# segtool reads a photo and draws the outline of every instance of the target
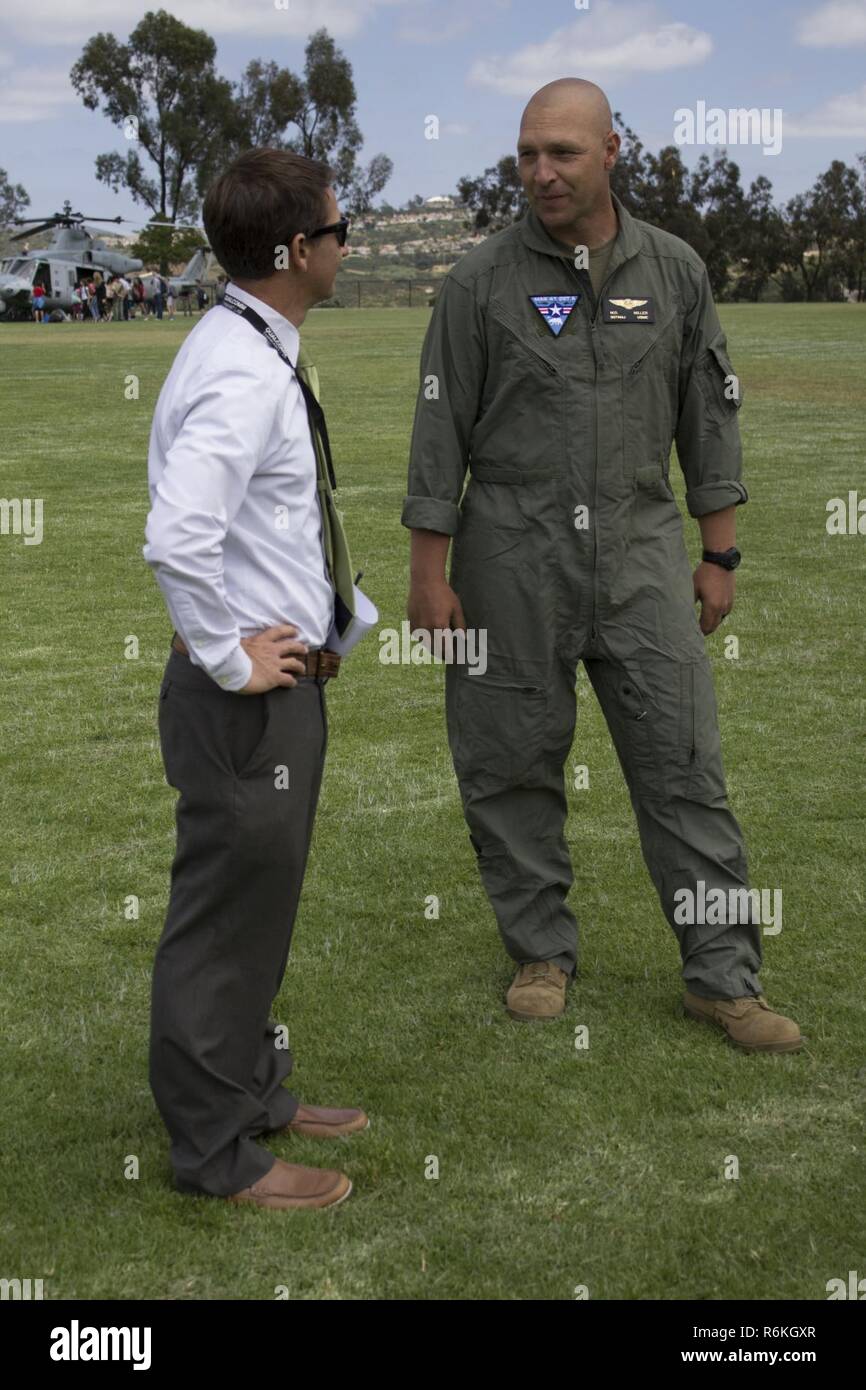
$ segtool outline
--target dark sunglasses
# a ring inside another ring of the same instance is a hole
[[[314,230],[307,239],[310,240],[318,238],[332,233],[336,235],[338,244],[342,248],[345,244],[347,239],[348,229],[350,224],[348,218],[342,218],[339,222]]]

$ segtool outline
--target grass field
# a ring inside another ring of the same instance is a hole
[[[745,830],[754,884],[784,890],[784,930],[767,940],[763,981],[772,1004],[797,1018],[810,1042],[799,1056],[749,1057],[680,1015],[679,953],[646,876],[620,771],[583,673],[574,759],[591,767],[591,789],[572,793],[573,904],[582,928],[580,971],[564,1019],[537,1029],[509,1021],[501,1004],[511,973],[476,873],[445,740],[442,668],[381,666],[370,638],[329,686],[330,749],[310,868],[276,1018],[288,1023],[297,1093],[310,1104],[362,1105],[374,1119],[369,1132],[331,1145],[298,1138],[270,1143],[283,1159],[345,1168],[356,1186],[350,1201],[331,1213],[267,1213],[174,1192],[166,1137],[146,1082],[150,964],[166,910],[175,795],[164,780],[156,732],[157,692],[172,629],[141,551],[147,506],[146,453],[153,404],[189,322],[0,327],[1,495],[45,499],[43,544],[0,536],[3,595],[2,1017],[4,1112],[0,1276],[44,1278],[46,1298],[270,1299],[281,1284],[293,1299],[567,1299],[583,1284],[592,1299],[824,1299],[827,1279],[866,1273],[864,975],[864,537],[826,534],[826,501],[866,487],[866,306],[723,307],[733,361],[744,382],[743,426],[751,504],[741,510],[738,607],[721,631],[740,637],[740,660],[725,660],[722,632],[710,638],[732,803]],[[354,557],[387,627],[404,618],[408,536],[399,523],[424,310],[313,313],[304,328],[317,356]],[[576,1025],[589,1026],[590,1049],[574,1050]],[[127,374],[140,378],[140,399],[124,399]],[[724,1180],[726,1156],[738,1156],[740,1179]],[[439,895],[439,920],[424,917],[427,895]],[[139,896],[140,919],[125,920],[124,901]],[[427,1156],[439,1157],[439,1180],[424,1178]],[[139,639],[139,660],[123,657],[128,635]],[[139,1179],[124,1177],[128,1155],[139,1159]]]

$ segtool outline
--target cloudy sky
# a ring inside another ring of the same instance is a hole
[[[782,111],[782,150],[766,155],[759,144],[727,144],[746,184],[760,173],[768,175],[780,200],[804,190],[834,157],[849,161],[866,148],[866,0],[829,0],[809,5],[793,0],[514,0],[166,0],[171,14],[215,38],[219,74],[236,79],[254,56],[300,71],[306,37],[319,25],[327,27],[353,65],[365,159],[382,150],[394,160],[394,175],[384,194],[395,205],[412,195],[451,192],[461,174],[476,174],[514,147],[520,110],[533,90],[556,77],[576,74],[596,81],[651,150],[673,141],[677,109],[753,107]],[[65,198],[88,215],[121,215],[140,221],[147,215],[124,194],[114,194],[94,178],[95,155],[126,146],[121,133],[100,114],[87,111],[69,83],[68,73],[87,39],[101,30],[125,40],[148,8],[137,0],[5,0],[0,15],[0,167],[31,194],[31,210],[41,215],[57,209]],[[439,121],[439,139],[425,139],[425,121],[433,114]],[[691,145],[682,152],[691,165],[706,147]]]

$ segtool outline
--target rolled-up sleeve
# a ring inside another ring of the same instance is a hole
[[[742,452],[739,425],[739,413],[742,403],[742,387],[728,356],[726,339],[719,322],[706,269],[702,267],[696,297],[686,316],[680,363],[679,397],[680,410],[676,434],[677,455],[686,481],[686,503],[689,514],[695,518],[747,502],[748,494],[742,480]]]
[[[483,318],[471,288],[451,275],[445,280],[434,307],[422,350],[419,387],[410,451],[408,494],[404,501],[401,520],[404,526],[452,535],[458,530],[460,500],[469,459],[470,438],[477,419],[486,371],[486,350]]]

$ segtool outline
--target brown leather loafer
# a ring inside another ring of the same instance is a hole
[[[804,1041],[797,1023],[773,1010],[763,995],[724,1000],[711,1000],[686,992],[683,1003],[684,1011],[688,1017],[716,1026],[726,1033],[730,1041],[747,1051],[776,1053],[798,1051]]]
[[[298,1133],[309,1137],[324,1138],[332,1138],[367,1129],[370,1124],[369,1118],[362,1110],[355,1108],[344,1109],[299,1105],[292,1121],[279,1132],[284,1133]]]
[[[312,1168],[291,1164],[276,1158],[273,1168],[254,1184],[226,1198],[233,1203],[250,1203],[266,1208],[279,1210],[328,1207],[337,1205],[348,1197],[352,1190],[352,1183],[346,1175],[336,1171]]]
[[[568,975],[553,962],[529,962],[520,966],[506,997],[506,1012],[514,1019],[521,1021],[549,1021],[563,1014],[565,1007]]]

